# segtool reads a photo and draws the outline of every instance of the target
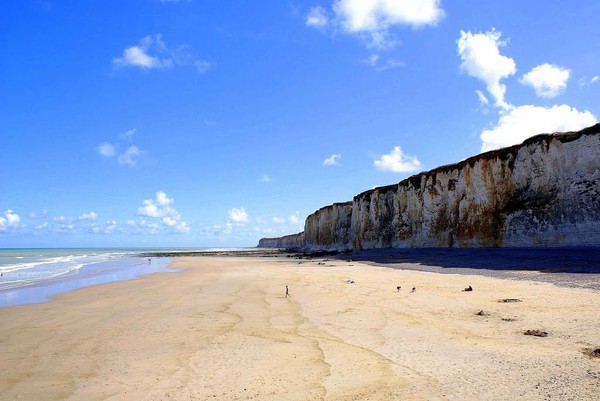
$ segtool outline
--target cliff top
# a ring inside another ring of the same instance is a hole
[[[416,187],[420,187],[422,176],[428,176],[460,169],[467,165],[473,166],[477,162],[481,160],[490,160],[498,158],[504,160],[508,159],[515,156],[520,148],[537,143],[548,143],[553,140],[557,140],[563,143],[571,142],[578,139],[584,135],[591,135],[600,134],[600,123],[590,126],[579,131],[561,132],[549,134],[541,134],[528,138],[520,144],[486,152],[470,157],[457,163],[440,166],[428,171],[418,173],[403,180],[398,183],[374,188],[363,192],[355,196],[354,200],[361,198],[367,198],[376,191],[380,192],[395,191],[398,187],[410,184]],[[320,210],[333,206],[327,206]]]

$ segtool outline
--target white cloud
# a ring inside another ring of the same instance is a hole
[[[46,209],[43,209],[39,212],[37,212],[33,210],[29,212],[28,216],[31,218],[41,218],[47,216],[47,211]]]
[[[97,147],[97,149],[98,153],[102,156],[107,157],[111,157],[115,156],[116,152],[115,146],[109,143],[104,143]]]
[[[157,69],[171,67],[173,64],[173,60],[169,58],[161,58],[158,56],[154,56],[149,54],[150,51],[164,54],[166,47],[159,33],[154,35],[148,35],[141,40],[139,45],[128,47],[123,52],[122,57],[113,59],[113,64],[120,67],[125,67],[130,66],[148,69]]]
[[[305,22],[307,26],[319,29],[322,29],[327,26],[328,22],[328,18],[327,18],[325,10],[320,6],[312,7],[307,15]]]
[[[357,37],[366,44],[368,48],[380,51],[392,49],[397,46],[399,42],[391,31],[394,26],[407,26],[415,28],[430,25],[435,25],[446,15],[440,5],[442,0],[335,0],[333,4],[333,18],[328,18],[326,11],[321,7],[317,6],[310,9],[305,21],[307,26],[323,31],[330,26],[333,32],[342,32]],[[399,67],[396,62],[387,65],[386,69]]]
[[[440,5],[440,0],[374,0],[370,1],[360,0],[338,0],[334,5],[334,10],[339,19],[344,30],[348,32],[382,32],[394,25],[406,25],[414,27],[437,24],[444,16],[444,12]]]
[[[299,224],[300,221],[297,215],[291,215],[288,220],[290,224]]]
[[[132,145],[127,148],[125,152],[119,155],[117,159],[120,165],[124,165],[135,166],[141,154],[141,152],[137,146]]]
[[[248,222],[249,221],[249,217],[247,212],[246,212],[245,208],[241,207],[242,208],[233,208],[228,211],[228,215],[231,220],[236,223],[243,224]]]
[[[197,72],[202,73],[204,73],[208,71],[212,66],[212,64],[205,60],[195,60],[194,59],[193,64]]]
[[[398,173],[411,172],[421,168],[421,163],[415,156],[405,155],[400,147],[396,146],[389,154],[385,154],[380,157],[380,159],[374,161],[374,165],[377,170],[385,172],[394,172]]]
[[[183,221],[179,221],[174,227],[175,231],[179,232],[180,233],[188,233],[192,230],[191,229],[187,224],[187,223]]]
[[[400,60],[394,59],[382,59],[380,54],[372,53],[367,59],[361,60],[366,64],[370,66],[375,68],[375,70],[379,72],[394,69],[406,67],[406,63]]]
[[[125,151],[119,154],[118,147],[119,146],[106,142],[97,147],[97,150],[100,155],[111,158],[112,157],[117,156],[117,160],[120,165],[136,166],[139,158],[144,152],[134,145],[128,146]],[[131,142],[134,136],[137,132],[137,129],[133,128],[120,135],[121,138]]]
[[[484,105],[488,105],[489,103],[489,101],[485,95],[484,95],[482,91],[478,90],[476,90],[476,94],[478,95],[478,98],[481,104]]]
[[[273,181],[271,177],[269,175],[265,174],[259,180],[260,182],[269,183]]]
[[[340,165],[339,164],[338,160],[343,156],[340,154],[333,154],[327,158],[323,161],[323,165],[329,166],[338,165]]]
[[[161,218],[167,216],[174,216],[179,214],[175,210],[168,206],[173,203],[174,200],[168,197],[166,193],[162,191],[158,191],[155,196],[155,199],[148,199],[143,201],[143,206],[138,209],[138,215],[150,217]]]
[[[390,31],[374,31],[369,33],[366,37],[368,38],[367,43],[367,48],[374,50],[383,51],[392,49],[398,45],[399,41],[395,39],[393,35],[388,32]]]
[[[581,77],[578,81],[578,83],[580,87],[584,87],[599,83],[600,83],[600,76],[596,75],[591,78],[586,77],[588,76]]]
[[[500,40],[501,34],[493,29],[485,34],[474,34],[462,31],[457,43],[458,53],[462,62],[461,66],[470,76],[480,79],[486,83],[488,92],[493,96],[499,109],[499,119],[493,127],[482,132],[480,136],[482,143],[481,151],[487,151],[520,143],[529,137],[539,134],[577,130],[594,124],[598,119],[588,110],[581,111],[567,105],[555,105],[551,107],[544,107],[532,105],[514,105],[503,100],[507,88],[499,81],[516,73],[516,65],[513,59],[500,54],[499,48],[506,43]],[[519,79],[521,83],[532,86],[540,96],[551,97],[555,96],[565,87],[570,74],[568,69],[547,64],[541,64]],[[486,104],[487,98],[481,93],[477,91],[481,103]]]
[[[482,146],[481,150],[486,151],[520,143],[529,137],[538,134],[578,130],[597,123],[596,117],[589,111],[580,111],[567,105],[556,105],[548,108],[531,105],[524,105],[513,108],[501,116],[498,122],[493,128],[486,130],[481,134]]]
[[[375,53],[372,53],[367,59],[363,60],[365,64],[367,64],[373,67],[377,66],[378,62],[380,58],[380,55]]]
[[[92,221],[96,220],[97,216],[97,214],[93,211],[92,211],[85,213],[81,214],[78,218],[80,220],[90,220]]]
[[[108,221],[107,221],[101,225],[94,223],[91,224],[88,229],[89,232],[99,234],[97,233],[106,234],[111,234],[117,229],[118,225],[118,223],[114,220],[110,220]]]
[[[384,71],[392,69],[402,68],[406,67],[406,63],[400,60],[389,59],[384,62],[379,64],[375,67],[376,71]]]
[[[118,224],[117,223],[115,220],[109,220],[111,221],[107,221],[104,226],[104,233],[110,234],[111,233],[116,229]]]
[[[461,67],[464,70],[471,76],[479,79],[486,83],[487,90],[495,100],[497,106],[507,110],[510,106],[504,99],[506,90],[506,86],[500,83],[501,80],[516,73],[516,65],[513,59],[500,54],[499,48],[507,43],[501,40],[501,33],[492,29],[490,32],[474,34],[470,32],[461,31],[461,35],[458,41],[458,53],[462,60]]]
[[[128,140],[132,140],[133,136],[137,133],[137,129],[136,128],[132,128],[134,129],[131,129],[122,134],[121,137]]]
[[[525,85],[530,86],[534,89],[537,95],[541,97],[552,98],[557,96],[566,88],[568,80],[570,76],[570,70],[551,64],[546,63],[535,67],[529,72],[525,74],[518,81]]]
[[[162,39],[162,34],[156,34],[152,35],[148,35],[141,39],[140,44],[126,48],[123,52],[122,57],[112,59],[113,64],[117,67],[138,67],[144,69],[164,69],[175,66],[192,66],[200,73],[205,73],[210,68],[211,64],[204,60],[198,59],[187,50],[186,46],[168,47]]]
[[[0,217],[0,231],[3,231],[7,229],[12,227],[13,228],[18,227],[20,223],[20,216],[12,211],[13,210],[9,209],[4,212],[4,217]]]
[[[160,226],[156,223],[150,223],[143,219],[143,217],[148,217],[158,219],[164,228],[169,228],[180,233],[189,233],[191,230],[187,223],[182,220],[182,216],[176,209],[171,206],[174,202],[174,198],[169,198],[167,194],[162,191],[158,191],[155,195],[155,199],[150,199],[144,200],[142,206],[138,209],[137,214],[141,216],[138,226],[148,230],[153,234],[159,232]]]
[[[46,230],[49,226],[48,222],[45,222],[38,224],[34,226],[34,229],[40,231]]]
[[[156,200],[159,205],[164,207],[168,206],[174,202],[174,200],[173,199],[168,197],[165,192],[159,190],[156,194]]]
[[[282,224],[286,222],[285,218],[275,217],[273,217],[273,223],[278,224]]]
[[[162,220],[163,224],[176,230],[177,232],[184,233],[190,232],[190,229],[188,225],[183,221],[179,221],[169,216],[165,216]]]

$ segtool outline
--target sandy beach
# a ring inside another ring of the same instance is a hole
[[[600,347],[600,292],[592,289],[559,287],[551,283],[393,269],[356,262],[320,259],[308,260],[280,257],[188,257],[175,259],[176,272],[158,273],[133,280],[95,286],[60,295],[48,303],[0,308],[0,399],[5,400],[597,400],[600,393],[600,358],[585,354]],[[525,335],[528,329],[548,336]],[[286,284],[291,296],[285,297]],[[462,291],[472,285],[473,292]]]

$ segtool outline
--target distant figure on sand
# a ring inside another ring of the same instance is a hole
[[[396,289],[397,287],[397,291],[398,293],[401,289],[401,286],[397,286]]]
[[[416,287],[413,287],[411,291],[411,292],[415,292],[416,291]]]
[[[468,292],[473,291],[473,288],[469,285],[468,287],[463,290],[463,291]]]
[[[285,289],[286,287],[285,294],[286,299],[288,296],[291,297],[290,293],[289,295],[289,290],[287,285],[286,284]]]

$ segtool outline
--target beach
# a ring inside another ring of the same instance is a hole
[[[592,352],[600,347],[600,290],[562,287],[546,282],[410,270],[411,263],[391,268],[354,261],[317,258],[309,260],[278,256],[208,256],[174,258],[171,267],[178,272],[157,273],[132,280],[98,285],[58,295],[51,302],[0,308],[0,400],[439,400],[595,400],[600,392],[600,359]]]

